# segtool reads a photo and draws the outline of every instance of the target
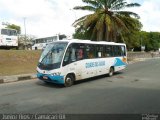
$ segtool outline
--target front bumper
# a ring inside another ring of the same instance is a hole
[[[37,78],[38,78],[43,81],[54,83],[60,84],[64,84],[64,76],[57,76],[59,75],[55,76],[48,74],[37,73]]]

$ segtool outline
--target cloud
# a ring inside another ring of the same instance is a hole
[[[153,0],[146,0],[142,5],[142,6],[139,12],[140,12],[141,20],[143,24],[143,30],[150,31],[159,31],[160,33],[160,27],[159,29],[160,23],[160,15],[159,17],[160,11],[160,7],[159,9],[160,1],[158,0],[154,0],[154,3]]]
[[[160,20],[159,22],[160,16],[159,17],[160,11],[160,6],[159,8],[160,3],[160,0],[142,0],[144,1],[137,0],[132,0],[134,1],[129,0],[129,2],[136,2],[141,4],[141,7],[131,8],[130,10],[140,15],[141,19],[140,17],[140,20],[143,25],[143,26],[142,30],[150,32],[151,31],[156,31],[160,32],[160,27],[159,29],[160,24]]]
[[[20,25],[22,29],[22,33],[24,33],[24,16],[26,19],[26,26],[27,34],[30,34],[35,35],[40,37],[45,36],[50,36],[58,33],[62,33],[71,35],[74,31],[74,28],[72,27],[72,23],[78,18],[86,14],[86,12],[81,12],[73,10],[73,7],[82,4],[82,0],[69,0],[71,1],[65,0],[1,0],[0,3],[0,12],[1,22],[3,21]]]

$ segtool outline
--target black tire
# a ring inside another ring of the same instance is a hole
[[[74,76],[72,75],[67,75],[65,79],[64,87],[65,85],[65,87],[69,87],[73,85],[74,81]]]
[[[114,68],[112,67],[111,66],[108,74],[109,77],[112,77],[114,73]]]

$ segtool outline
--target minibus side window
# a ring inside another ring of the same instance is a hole
[[[105,48],[105,56],[108,57],[112,57],[112,46],[110,45],[106,45]]]
[[[87,59],[91,59],[96,58],[96,54],[95,47],[97,47],[93,44],[86,44],[85,51],[85,58]]]
[[[70,45],[65,54],[64,61],[63,62],[63,66],[64,66],[73,62],[80,61],[78,60],[83,60],[84,58],[84,46],[85,48],[84,44],[74,43]]]
[[[121,46],[121,50],[122,54],[121,52],[122,56],[126,56],[126,51],[125,46]]]

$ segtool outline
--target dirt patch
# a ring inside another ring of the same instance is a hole
[[[24,74],[31,73],[35,73],[36,71],[36,67],[38,62],[39,56],[40,58],[41,51],[36,51],[20,50],[0,50],[0,76],[11,75]]]

